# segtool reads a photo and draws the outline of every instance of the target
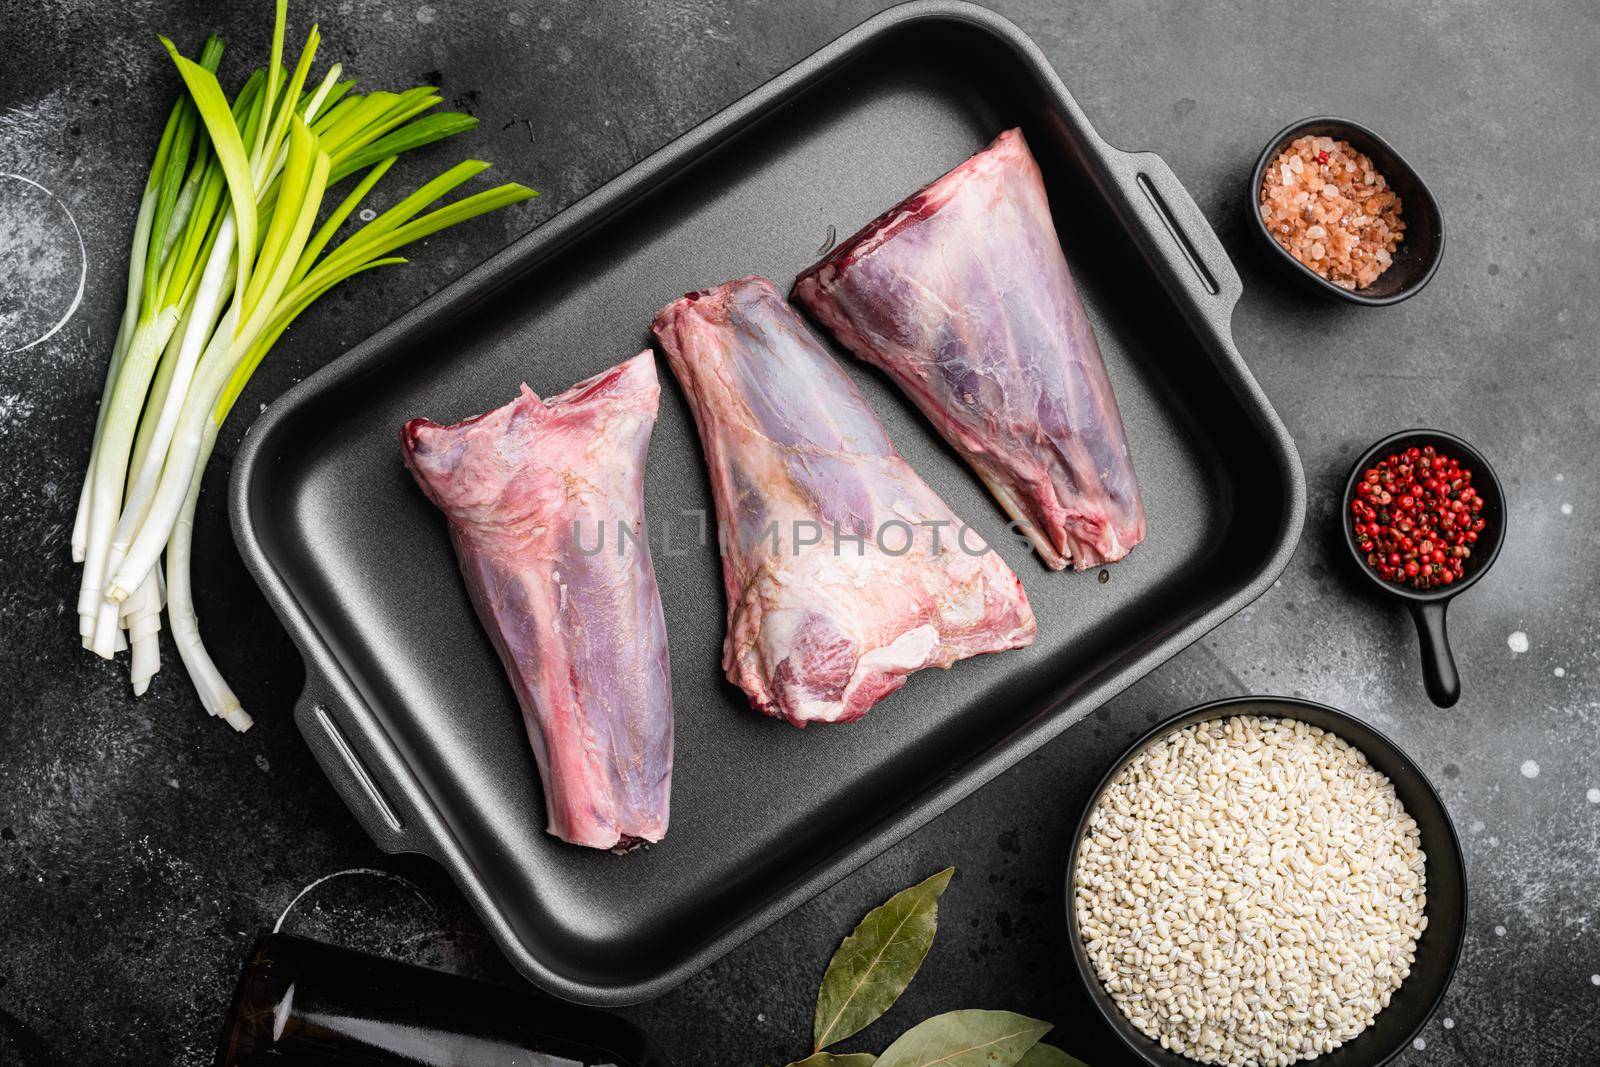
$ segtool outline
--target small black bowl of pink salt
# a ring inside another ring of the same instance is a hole
[[[1445,226],[1436,201],[1419,175],[1391,145],[1365,126],[1337,118],[1317,117],[1294,123],[1278,133],[1263,150],[1250,179],[1251,229],[1258,235],[1270,258],[1306,287],[1329,298],[1370,306],[1387,306],[1409,298],[1425,286],[1442,262]]]
[[[1476,583],[1493,564],[1504,541],[1507,509],[1501,484],[1488,460],[1464,440],[1440,430],[1414,429],[1390,436],[1370,447],[1353,466],[1344,490],[1342,510],[1344,538],[1356,565],[1382,592],[1407,604],[1418,632],[1426,691],[1436,706],[1452,707],[1460,697],[1460,675],[1447,637],[1448,603]]]

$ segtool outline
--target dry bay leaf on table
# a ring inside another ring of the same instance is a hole
[[[1028,1053],[1051,1028],[1051,1024],[1006,1011],[963,1010],[932,1017],[906,1032],[877,1058],[876,1067],[1012,1067]]]
[[[819,991],[814,1027],[814,1048],[818,1050],[853,1035],[880,1017],[898,998],[914,976],[931,947],[936,930],[938,900],[955,870],[950,867],[899,893],[869,913],[842,943],[830,961]]]
[[[1034,1045],[1020,1060],[1016,1061],[1014,1067],[1088,1067],[1085,1063],[1053,1046],[1040,1043]]]

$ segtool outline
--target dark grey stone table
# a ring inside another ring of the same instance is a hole
[[[1153,722],[1201,700],[1251,691],[1300,694],[1348,708],[1398,738],[1436,782],[1465,838],[1473,905],[1461,973],[1405,1063],[1595,1064],[1600,1061],[1600,585],[1600,360],[1600,150],[1591,113],[1600,96],[1591,0],[1315,4],[1269,0],[1219,4],[1012,0],[996,4],[1035,38],[1110,142],[1162,153],[1215,224],[1247,284],[1234,326],[1240,347],[1300,445],[1312,494],[1306,533],[1289,571],[1258,603],[980,793],[660,1001],[629,1010],[683,1064],[781,1063],[805,1050],[816,979],[837,941],[873,903],[948,863],[958,867],[931,959],[899,1005],[859,1043],[875,1048],[924,1015],[961,1007],[1006,1007],[1055,1021],[1055,1041],[1099,1067],[1125,1061],[1071,974],[1059,896],[1070,830],[1090,786],[1121,748]],[[135,702],[123,672],[80,651],[71,620],[77,576],[65,549],[119,297],[139,183],[175,85],[155,32],[192,46],[211,28],[230,40],[229,72],[265,54],[270,4],[162,0],[0,1],[0,169],[46,186],[75,216],[88,252],[87,299],[50,342],[0,360],[0,1064],[208,1063],[235,971],[254,930],[272,924],[308,885],[284,928],[489,978],[516,981],[454,889],[428,862],[380,854],[360,832],[311,761],[289,718],[302,668],[235,556],[223,509],[228,462],[258,407],[517,235],[871,13],[875,0],[817,3],[300,0],[293,25],[321,21],[326,54],[374,85],[437,79],[446,98],[483,119],[479,132],[447,152],[403,164],[413,176],[470,152],[544,191],[532,206],[431,239],[415,263],[327,300],[277,347],[224,432],[199,511],[195,576],[210,643],[258,721],[243,738],[204,716],[175,663]],[[1448,261],[1425,294],[1391,311],[1334,307],[1292,292],[1245,243],[1243,185],[1255,152],[1279,125],[1313,112],[1345,114],[1385,132],[1431,180],[1451,227]],[[1384,433],[1420,422],[1456,430],[1494,457],[1513,501],[1511,536],[1498,566],[1453,612],[1466,696],[1451,712],[1426,704],[1408,621],[1368,597],[1329,542],[1336,486],[1359,448]],[[50,316],[76,285],[77,251],[58,205],[34,187],[0,178],[0,259],[28,255],[24,284],[0,293],[0,350]]]

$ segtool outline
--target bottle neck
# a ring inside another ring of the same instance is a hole
[[[361,1067],[401,1063],[445,1067],[473,1067],[513,1063],[541,1067],[667,1067],[667,1061],[638,1028],[617,1016],[560,1002],[528,991],[497,986],[283,934],[265,934],[255,943],[241,978],[218,1062],[219,1067],[295,1064],[310,1067]]]

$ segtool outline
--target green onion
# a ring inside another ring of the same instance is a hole
[[[129,308],[135,312],[134,325],[116,366],[115,383],[109,381],[87,491],[84,570],[78,600],[80,635],[87,645],[108,658],[115,650],[118,618],[116,607],[101,595],[106,577],[111,536],[119,516],[127,473],[128,455],[156,363],[181,318],[181,310],[160,299],[171,286],[161,283],[164,275],[169,277],[166,232],[188,160],[176,160],[181,151],[185,158],[194,135],[195,105],[188,99],[180,100],[170,115],[144,195],[153,204],[150,229],[143,236],[136,234],[135,255],[143,255],[139,294],[130,293]],[[211,65],[189,64],[209,77],[220,60],[221,46],[209,41],[202,57]]]
[[[537,195],[520,184],[505,184],[426,210],[489,166],[471,159],[449,169],[336,243],[337,236],[400,155],[473,128],[477,120],[454,113],[424,114],[441,102],[433,87],[360,94],[338,65],[311,81],[320,32],[313,26],[291,71],[283,67],[287,0],[277,0],[269,63],[251,74],[230,104],[216,76],[223,44],[210,37],[195,62],[161,38],[187,90],[170,114],[151,167],[135,227],[124,313],[112,350],[71,547],[83,569],[78,608],[80,633],[87,647],[108,658],[130,646],[132,686],[141,694],[159,667],[157,637],[163,603],[183,663],[207,710],[243,731],[252,721],[203,647],[190,584],[191,535],[201,480],[220,428],[259,365],[295,319],[334,287],[364,271],[406,262],[393,252],[434,232]],[[323,218],[329,188],[361,170],[366,172]]]

